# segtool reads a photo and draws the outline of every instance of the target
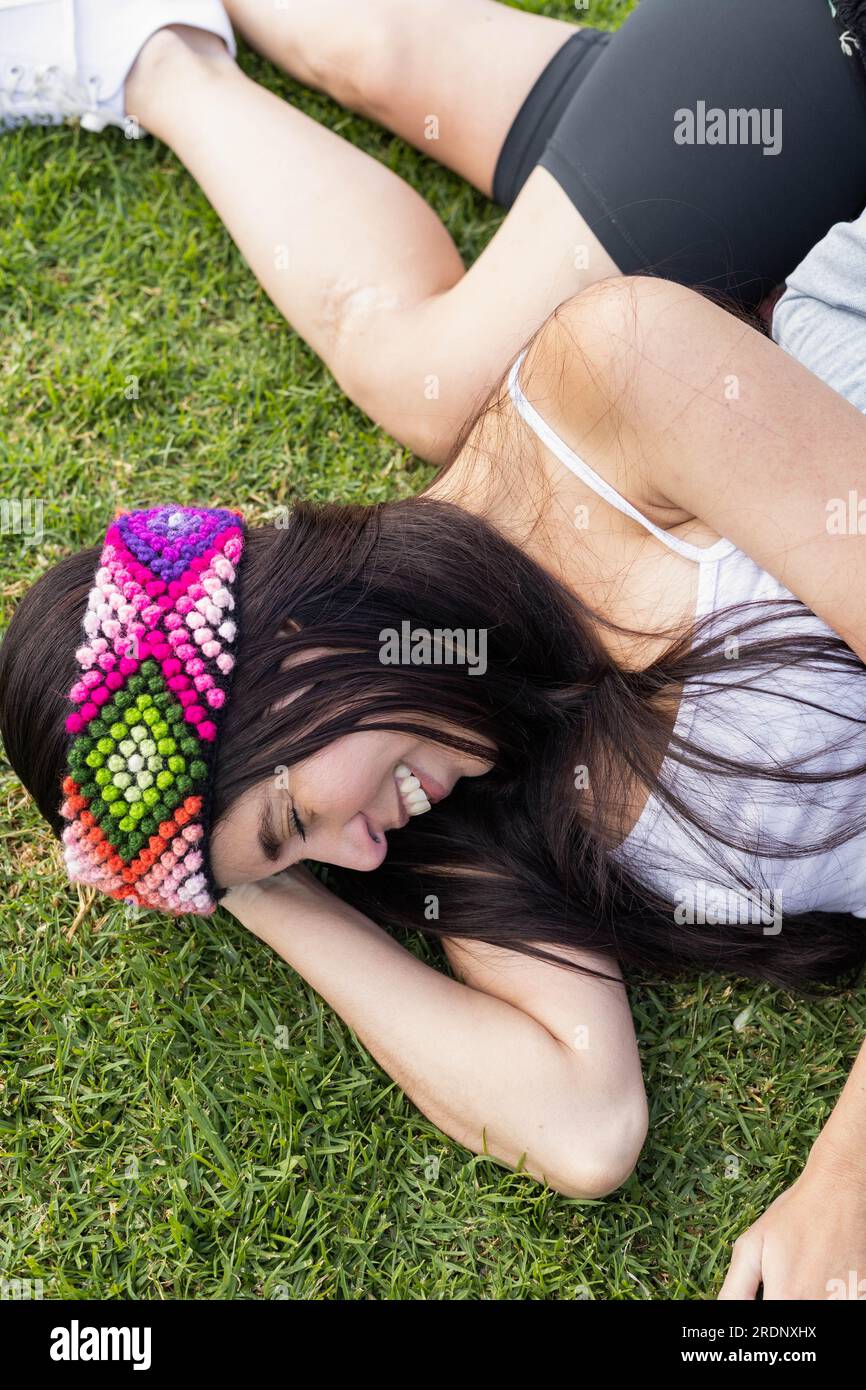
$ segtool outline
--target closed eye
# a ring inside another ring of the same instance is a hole
[[[282,856],[287,838],[286,833],[280,833],[280,829],[275,823],[273,806],[270,800],[266,800],[260,809],[257,833],[258,844],[264,857],[270,862],[275,862]],[[289,810],[288,817],[292,833],[300,837],[302,841],[306,841],[306,827],[292,804]]]
[[[301,819],[293,802],[290,811],[290,821],[296,834],[299,835],[302,841],[306,841],[306,829],[305,824]]]

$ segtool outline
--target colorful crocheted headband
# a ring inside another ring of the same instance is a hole
[[[237,567],[244,549],[244,523],[239,513],[218,509],[164,506],[118,514],[108,529],[83,622],[85,642],[75,653],[80,673],[68,695],[77,708],[67,717],[68,771],[62,782],[63,854],[70,880],[92,885],[115,898],[169,913],[213,913],[222,894],[213,881],[208,858],[210,799],[219,733],[231,687],[237,635]]]

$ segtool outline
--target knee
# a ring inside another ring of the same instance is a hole
[[[387,113],[392,94],[402,79],[406,77],[405,64],[409,57],[400,12],[405,6],[405,0],[373,0],[340,17],[340,22],[330,24],[325,34],[309,47],[304,57],[311,85],[325,91],[342,106],[372,119],[382,122]]]
[[[141,117],[147,129],[163,139],[163,121],[168,95],[178,91],[188,92],[199,79],[207,80],[228,73],[234,76],[238,71],[237,64],[222,39],[216,33],[186,25],[171,25],[156,30],[142,47],[126,79],[125,92],[127,110]]]
[[[367,416],[419,459],[440,468],[451,459],[463,431],[462,417],[453,419],[445,415],[437,402],[428,400],[415,389],[416,383],[385,376],[359,364],[348,372],[332,369],[340,388]]]
[[[413,308],[372,289],[362,289],[339,297],[339,302],[332,304],[328,364],[339,387],[368,416],[420,459],[438,466],[446,462],[458,438],[472,402],[463,399],[466,383],[458,379],[444,383],[426,374],[423,327],[417,323]]]
[[[459,437],[460,429],[444,418],[436,403],[429,401],[415,389],[416,383],[408,382],[377,367],[375,362],[365,361],[362,353],[356,353],[352,360],[330,365],[332,372],[341,390],[374,422],[411,453],[427,463],[440,467],[448,461]]]

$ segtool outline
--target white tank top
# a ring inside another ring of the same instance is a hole
[[[716,832],[754,847],[750,850],[732,848],[694,828],[653,794],[627,838],[612,852],[637,878],[660,891],[682,909],[682,921],[762,921],[769,936],[779,931],[782,913],[794,915],[809,911],[844,912],[866,918],[866,830],[835,849],[787,860],[778,854],[779,845],[807,849],[866,814],[866,774],[828,783],[773,783],[758,777],[727,778],[722,771],[700,772],[666,756],[660,778],[691,809],[705,815]],[[771,769],[783,767],[811,774],[854,767],[866,760],[866,726],[850,720],[866,720],[866,670],[796,666],[745,670],[747,688],[725,688],[745,675],[732,658],[729,678],[725,669],[710,676],[706,693],[682,701],[674,728],[675,737],[688,738],[709,752]],[[657,537],[667,547],[700,566],[696,620],[734,603],[795,598],[789,591],[726,538],[702,549],[656,526],[583,461],[542,418],[523,393],[518,377],[525,350],[512,367],[508,382],[511,399],[520,416],[548,449],[592,490]],[[743,642],[786,634],[835,635],[815,614],[780,613]],[[729,616],[708,627],[707,637],[737,622]],[[811,701],[829,709],[810,708],[794,701]],[[692,692],[699,688],[693,678],[684,684]],[[757,608],[742,616],[760,616]]]

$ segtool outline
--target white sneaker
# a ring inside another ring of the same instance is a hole
[[[130,139],[147,134],[124,110],[124,83],[144,43],[159,29],[171,24],[183,24],[217,33],[225,42],[233,57],[236,53],[234,34],[221,0],[0,0],[0,131],[24,124],[56,125],[76,116],[85,130],[100,131],[110,124],[124,129]]]

